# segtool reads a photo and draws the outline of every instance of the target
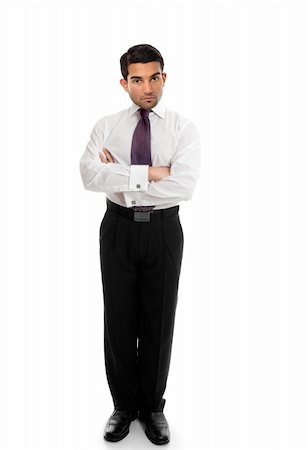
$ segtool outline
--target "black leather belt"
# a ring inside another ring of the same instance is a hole
[[[164,209],[156,210],[152,210],[148,212],[143,212],[135,211],[130,208],[123,207],[114,203],[107,199],[107,210],[114,213],[118,214],[133,221],[138,222],[148,222],[172,216],[178,214],[179,209],[178,205],[173,207]]]

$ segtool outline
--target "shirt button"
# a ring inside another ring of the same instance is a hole
[[[137,184],[136,186],[139,190],[140,188],[140,184]]]
[[[136,201],[134,200],[133,199],[131,203],[134,205],[136,204]]]

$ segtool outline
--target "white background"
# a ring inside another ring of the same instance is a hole
[[[298,0],[186,1],[7,0],[1,2],[1,222],[1,385],[0,396],[1,420],[0,449],[72,450],[153,448],[138,422],[133,422],[129,436],[117,444],[103,442],[103,427],[113,408],[105,376],[103,349],[103,310],[99,258],[98,229],[105,210],[105,194],[84,191],[79,172],[79,162],[93,126],[100,117],[130,106],[130,99],[120,86],[119,57],[132,45],[149,42],[162,52],[168,77],[163,97],[166,105],[193,119],[203,133],[203,171],[193,200],[180,205],[185,244],[173,352],[167,390],[165,411],[173,437],[168,447],[177,450],[203,449],[228,450],[307,450],[307,168],[307,2]]]

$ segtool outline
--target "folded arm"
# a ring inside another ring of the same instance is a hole
[[[199,175],[201,158],[201,149],[199,132],[192,122],[188,122],[181,132],[171,163],[171,167],[162,166],[154,167],[143,165],[134,165],[128,166],[114,162],[113,156],[107,149],[103,149],[104,138],[101,129],[95,124],[85,151],[80,160],[80,171],[85,189],[98,192],[123,192],[127,208],[133,205],[147,206],[152,205],[162,205],[167,202],[177,203],[183,200],[189,200],[192,196]]]
[[[80,160],[80,172],[85,189],[98,192],[133,192],[146,191],[150,181],[158,181],[170,174],[170,167],[150,167],[147,165],[134,165],[126,166],[115,162],[111,154],[107,149],[103,149],[103,145],[104,137],[100,128],[96,124],[91,133],[90,140],[87,145],[86,149]]]
[[[167,203],[176,203],[191,199],[200,173],[201,157],[201,148],[200,135],[198,130],[192,122],[189,122],[182,131],[177,146],[174,156],[171,161],[170,175],[162,178],[156,182],[152,181],[148,184],[147,189],[139,192],[124,192],[126,206],[129,207],[135,204],[141,206],[156,206],[163,205]]]

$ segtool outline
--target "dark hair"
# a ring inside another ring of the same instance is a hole
[[[141,44],[129,48],[126,53],[123,54],[120,59],[121,72],[124,79],[127,80],[128,72],[128,68],[129,64],[136,63],[146,63],[156,61],[160,63],[161,69],[163,72],[164,65],[164,61],[162,56],[158,50],[154,47],[150,45],[146,44]]]

